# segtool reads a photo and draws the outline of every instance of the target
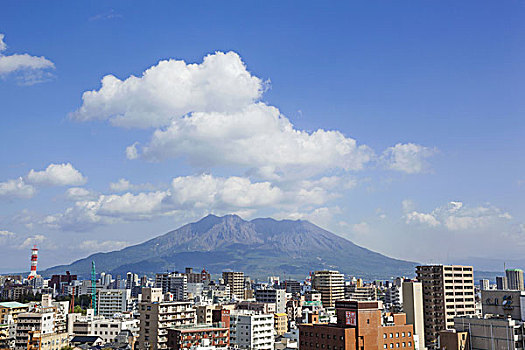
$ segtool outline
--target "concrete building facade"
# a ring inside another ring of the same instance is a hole
[[[440,331],[447,329],[452,329],[454,324],[454,317],[459,316],[473,316],[475,313],[475,297],[472,266],[448,265],[428,265],[426,266],[417,266],[416,271],[418,281],[422,282],[423,290],[424,323],[425,327],[425,340],[426,346],[430,349],[436,349],[438,345],[438,336]]]

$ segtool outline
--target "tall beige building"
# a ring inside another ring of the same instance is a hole
[[[409,281],[402,282],[403,310],[406,314],[406,324],[413,324],[415,349],[418,350],[424,350],[425,348],[424,312],[423,301],[423,288],[421,282]]]
[[[344,275],[337,271],[329,270],[325,270],[323,271],[315,271],[312,277],[312,288],[321,293],[321,300],[324,307],[335,307],[335,301],[344,299]]]
[[[423,297],[425,336],[426,346],[430,349],[437,349],[439,332],[446,329],[452,329],[454,324],[454,316],[475,315],[475,299],[473,275],[473,270],[472,266],[446,265],[430,265],[428,266],[416,266],[417,280],[422,282],[423,290]]]
[[[196,320],[196,315],[195,310],[190,302],[165,301],[161,288],[142,288],[142,301],[139,305],[140,321],[140,329],[138,343],[136,343],[136,349],[141,350],[150,350],[168,349],[168,329],[186,325],[194,325]]]
[[[243,272],[238,272],[226,271],[221,274],[225,284],[230,286],[231,297],[236,297],[239,299],[245,299],[245,280]]]

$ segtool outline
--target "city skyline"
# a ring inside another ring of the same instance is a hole
[[[462,258],[467,265],[471,257],[509,261],[521,258],[525,233],[525,184],[523,70],[524,5],[518,2],[475,2],[330,4],[306,3],[301,6],[271,2],[260,4],[207,2],[202,6],[163,2],[150,5],[119,1],[107,3],[44,4],[35,2],[4,4],[0,16],[0,104],[1,108],[0,239],[3,255],[0,272],[27,271],[29,253],[34,243],[49,253],[39,257],[39,269],[71,262],[95,252],[114,250],[146,241],[212,213],[218,215],[234,213],[247,220],[260,217],[307,220],[364,247],[395,258],[424,263],[448,263]]]

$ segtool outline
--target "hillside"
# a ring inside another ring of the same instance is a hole
[[[169,270],[183,270],[186,266],[198,268],[204,267],[213,274],[218,274],[227,269],[243,271],[253,277],[264,277],[270,275],[279,275],[288,277],[301,278],[307,275],[309,271],[321,269],[335,269],[347,274],[371,278],[388,278],[401,275],[413,276],[415,263],[390,258],[356,245],[350,241],[323,229],[307,221],[276,220],[269,218],[264,218],[247,221],[235,215],[227,215],[223,217],[209,215],[197,222],[188,224],[146,242],[108,253],[97,253],[68,265],[57,266],[41,272],[46,276],[66,271],[88,277],[92,261],[96,261],[97,271],[123,275],[130,271],[140,274],[152,274]]]

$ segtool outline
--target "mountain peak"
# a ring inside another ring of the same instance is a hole
[[[242,271],[253,277],[261,277],[271,274],[300,278],[312,270],[335,269],[348,274],[374,278],[413,274],[414,263],[393,259],[358,246],[348,240],[321,228],[305,220],[276,220],[272,218],[260,218],[247,221],[235,214],[220,216],[210,214],[196,222],[191,223],[141,244],[128,247],[120,251],[93,255],[70,265],[48,269],[47,274],[58,273],[64,268],[80,275],[89,274],[91,260],[95,261],[100,270],[115,274],[121,274],[130,271],[142,274],[153,274],[160,271],[171,270],[180,270],[188,266],[199,268],[206,266],[210,272],[218,274],[227,269]]]

